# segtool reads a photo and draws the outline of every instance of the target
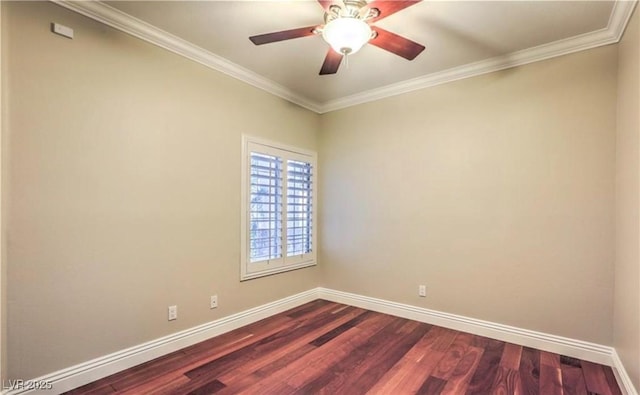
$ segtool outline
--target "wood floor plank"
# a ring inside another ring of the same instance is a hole
[[[499,365],[489,390],[483,393],[494,395],[519,395],[524,393],[520,376],[520,370],[510,369]]]
[[[613,395],[609,387],[602,365],[600,365],[586,361],[581,361],[582,369],[586,385],[588,391],[596,393],[600,395]]]
[[[561,364],[562,379],[563,385],[563,390],[565,395],[587,395],[588,393],[586,388],[586,384],[584,378],[581,368],[566,364]]]
[[[221,390],[226,387],[223,383],[216,379],[205,384],[192,391],[188,392],[188,395],[206,395],[218,393]]]
[[[608,386],[611,391],[613,395],[623,395],[621,390],[617,383],[617,381],[615,377],[615,375],[612,368],[608,366],[603,366],[603,368],[608,385]]]
[[[123,372],[118,373],[101,380],[79,388],[70,394],[80,393],[105,394],[124,391],[132,386],[137,386],[155,377],[165,371],[166,367],[180,362],[185,354],[181,350],[155,359],[142,364],[138,365]]]
[[[227,386],[218,393],[221,395],[227,395],[236,394],[241,392],[252,386],[257,382],[261,380],[266,379],[275,374],[276,372],[288,369],[289,365],[302,358],[310,352],[318,348],[309,344],[305,344],[280,358],[275,360],[250,374],[226,382]]]
[[[365,393],[378,382],[382,376],[414,346],[430,329],[430,325],[419,323],[417,326],[413,327],[410,322],[401,328],[411,330],[403,336],[391,341],[387,340],[377,345],[373,351],[367,355],[366,362],[351,371],[348,381],[338,388],[336,393],[342,393],[346,394],[355,393]]]
[[[499,365],[502,367],[513,370],[519,370],[521,358],[522,350],[522,346],[509,343],[506,343],[504,349]]]
[[[233,331],[228,334],[237,333],[237,337],[232,337],[228,340],[215,341],[217,337],[182,350],[189,356],[182,365],[176,368],[186,371],[230,353],[248,346],[265,338],[279,332],[285,328],[300,325],[299,321],[294,320],[286,316],[279,315],[280,320],[267,320],[260,325],[261,321],[253,324],[247,329],[242,328],[237,331]]]
[[[190,381],[185,375],[170,376],[166,375],[166,376],[159,377],[155,380],[149,381],[139,386],[134,387],[124,391],[118,392],[119,395],[138,395],[143,394],[166,395],[173,395],[180,393],[178,389],[186,384]]]
[[[254,337],[259,334],[273,333],[296,322],[291,318],[280,314],[251,324],[245,327],[212,338],[185,348],[181,350],[186,354],[196,356],[203,356],[214,353],[218,350],[232,344],[245,340],[249,337]]]
[[[346,394],[350,395],[371,394],[389,395],[416,394],[515,394],[622,395],[611,368],[593,363],[466,333],[327,301],[315,301],[164,356],[68,392],[72,395],[99,394],[137,395],[234,394]]]
[[[539,394],[540,382],[540,351],[528,347],[524,347],[521,355],[520,374],[521,381],[523,390],[525,394],[535,395]]]
[[[373,335],[345,358],[338,363],[340,373],[329,370],[302,385],[298,382],[288,381],[292,386],[296,386],[301,394],[315,393],[321,388],[329,393],[350,393],[354,391],[362,393],[369,389],[362,381],[362,367],[371,368],[371,375],[383,375],[375,371],[374,363],[380,362],[381,351],[390,351],[407,336],[392,336],[396,333],[406,327],[411,327],[415,330],[421,327],[408,320],[402,319],[395,319],[394,321]],[[386,355],[382,362],[388,361]],[[415,339],[412,345],[419,339]],[[421,332],[420,336],[425,335]]]
[[[540,351],[540,365],[547,365],[556,368],[560,369],[561,365],[560,360],[560,355],[553,353],[545,351]]]
[[[178,352],[170,354],[164,358],[154,360],[139,366],[140,369],[133,370],[134,374],[126,375],[119,379],[112,382],[112,387],[119,391],[125,391],[131,388],[137,387],[162,375],[172,371],[178,365],[184,361],[186,354]]]
[[[314,346],[319,347],[338,336],[347,330],[356,326],[360,323],[374,314],[373,312],[362,311],[362,313],[356,316],[350,320],[332,330],[325,333],[310,342],[310,344]]]
[[[436,351],[431,348],[435,342],[435,337],[430,333],[435,329],[432,326],[427,333],[381,378],[376,385],[367,392],[373,394],[414,393],[419,389],[422,384],[431,374],[444,355],[443,351]]]
[[[431,346],[432,350],[446,352],[449,348],[458,334],[460,332],[442,327],[435,327],[429,331],[428,336],[433,337],[433,345]]]
[[[497,340],[492,339],[487,342],[481,359],[472,378],[466,393],[470,395],[486,395],[492,387],[494,383],[494,378],[498,372],[499,364],[504,353],[505,343]]]
[[[473,335],[463,332],[459,332],[455,339],[447,350],[444,357],[438,365],[432,376],[447,381],[451,376],[455,368],[458,364],[473,340]]]
[[[121,391],[129,387],[127,384],[132,382],[132,376],[144,380],[147,376],[157,374],[162,372],[166,369],[170,369],[181,362],[186,354],[181,349],[179,351],[160,357],[134,367],[125,372],[111,376],[107,381],[113,385],[115,389]]]
[[[367,332],[354,327],[333,340],[331,344],[336,345],[341,344],[341,352],[331,353],[325,353],[320,347],[317,352],[311,352],[305,358],[301,359],[304,363],[297,362],[298,368],[296,371],[289,374],[275,374],[260,381],[241,393],[251,394],[256,393],[280,393],[287,388],[296,388],[299,393],[304,393],[302,389],[317,386],[319,392],[323,391],[325,385],[333,379],[334,375],[331,367],[336,367],[337,375],[345,370],[344,361],[354,352],[367,342],[370,336]]]
[[[290,318],[299,318],[304,316],[310,313],[313,313],[318,310],[318,308],[325,306],[331,306],[332,304],[325,300],[316,300],[311,302],[294,308],[284,312],[283,315],[284,315]]]
[[[354,315],[364,313],[362,309],[351,308],[342,310],[338,313],[319,316],[314,320],[304,322],[301,326],[290,328],[285,328],[278,332],[251,344],[251,347],[244,347],[183,373],[188,377],[192,379],[197,376],[204,375],[216,377],[251,373],[251,369],[257,369],[265,364],[274,357],[274,353],[286,353],[292,348],[296,348],[310,342],[310,341],[354,318]],[[222,379],[229,381],[229,376]]]
[[[127,391],[132,388],[134,393],[146,393],[138,389],[142,384],[144,388],[152,387],[155,384],[164,388],[169,381],[182,382],[183,373],[243,348],[251,346],[254,343],[282,330],[296,321],[282,315],[279,320],[268,319],[263,322],[262,330],[254,325],[250,325],[252,333],[247,334],[245,327],[235,332],[238,336],[232,336],[233,332],[219,337],[224,340],[215,342],[215,338],[181,350],[187,355],[175,365],[166,365],[166,372],[156,371],[157,375],[150,381],[157,381],[148,384],[143,380],[132,387],[124,386],[120,381],[113,383],[114,387],[118,387],[120,391]],[[136,383],[130,383],[131,386]],[[198,383],[193,383],[193,386]]]
[[[298,325],[288,326],[268,336],[253,342],[251,347],[244,347],[208,362],[186,372],[185,375],[190,378],[193,378],[204,374],[215,377],[222,373],[236,368],[260,354],[265,355],[272,351],[280,349],[287,343],[302,338],[304,343],[326,332],[327,328],[332,329],[336,326],[336,321],[337,317],[327,312],[317,316],[315,320],[311,320],[302,322]],[[354,317],[348,317],[348,320]]]
[[[296,328],[315,318],[329,316],[331,311],[336,309],[336,304],[317,304],[315,310],[305,309],[304,314],[300,314],[295,320],[283,314],[268,318],[249,325],[237,331],[233,331],[223,335],[183,349],[188,356],[182,359],[180,364],[165,366],[165,371],[157,371],[155,377],[156,382],[147,385],[145,380],[139,380],[137,387],[132,387],[130,380],[118,380],[112,384],[119,391],[127,392],[131,387],[133,393],[145,393],[156,385],[163,388],[171,381],[182,382],[181,376],[186,372],[217,359],[246,348],[285,329]],[[184,393],[205,384],[211,380],[205,379],[197,381],[190,381],[175,389],[168,393]],[[155,380],[151,376],[148,380]]]
[[[470,345],[474,347],[480,348],[484,350],[489,343],[492,339],[483,336],[477,335],[473,335],[472,341]]]
[[[470,346],[467,349],[451,375],[442,391],[442,394],[453,395],[461,394],[465,393],[475,372],[483,354],[484,350],[477,347]]]
[[[417,391],[417,395],[440,395],[446,384],[446,380],[430,376]]]
[[[238,366],[219,376],[223,382],[231,382],[237,377],[252,373],[274,362],[303,347],[308,344],[312,344],[317,339],[327,333],[332,332],[337,328],[345,326],[352,327],[362,320],[362,316],[369,316],[365,310],[353,307],[349,307],[332,313],[333,319],[323,325],[305,333],[298,337],[285,335],[269,343],[252,347],[251,352],[247,354],[247,359]]]
[[[563,395],[562,373],[560,367],[557,368],[548,364],[541,362],[540,369],[540,394],[557,395]],[[559,366],[559,359],[558,364]]]
[[[300,388],[308,382],[317,378],[332,367],[339,372],[341,364],[372,336],[387,326],[397,321],[394,317],[376,314],[323,345],[308,353],[288,366],[286,370],[278,371],[267,377],[254,376],[256,380],[254,384],[241,390],[237,394],[277,393],[290,388]],[[331,346],[332,353],[324,351]],[[287,382],[294,382],[293,386]]]
[[[444,352],[440,351],[429,350],[427,355],[418,360],[413,367],[409,368],[405,367],[390,378],[388,382],[383,378],[367,393],[371,394],[412,394],[417,393],[420,388],[429,377],[445,354]]]
[[[97,384],[91,383],[87,385],[67,392],[66,395],[79,395],[86,394],[90,393],[96,395],[108,395],[116,393],[116,390],[110,385],[101,383]]]

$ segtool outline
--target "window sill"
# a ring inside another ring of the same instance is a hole
[[[271,269],[267,269],[246,273],[242,273],[241,276],[240,281],[245,281],[258,278],[286,272],[303,268],[314,266],[316,265],[315,259],[310,261],[302,262],[283,266],[279,266]]]

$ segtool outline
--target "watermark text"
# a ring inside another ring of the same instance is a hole
[[[2,390],[21,390],[25,391],[34,390],[49,390],[53,389],[53,385],[51,382],[43,380],[29,380],[16,379],[12,380],[2,380]]]

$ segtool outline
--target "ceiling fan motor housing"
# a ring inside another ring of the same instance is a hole
[[[341,16],[346,17],[359,18],[361,9],[367,5],[367,3],[365,0],[344,0],[344,4],[345,6],[342,12]]]
[[[343,8],[336,4],[331,5],[325,15],[325,24],[334,19],[341,18],[356,18],[366,20],[377,17],[380,13],[377,8],[366,8],[367,4],[368,4],[366,0],[343,0],[344,6]]]

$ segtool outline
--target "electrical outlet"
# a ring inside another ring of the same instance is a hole
[[[418,294],[420,297],[426,297],[426,285],[419,285],[419,289]]]
[[[213,309],[218,307],[218,299],[217,295],[212,295],[210,299],[210,308]]]
[[[168,319],[169,321],[178,319],[177,318],[177,306],[175,305],[168,307]]]

